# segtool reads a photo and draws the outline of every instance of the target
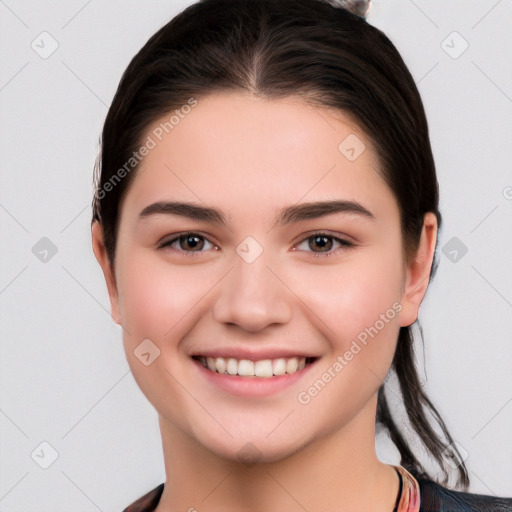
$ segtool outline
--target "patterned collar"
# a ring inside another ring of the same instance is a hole
[[[419,512],[420,508],[420,488],[417,481],[406,469],[398,465],[394,467],[400,478],[401,482],[398,502],[394,512]]]
[[[400,489],[397,498],[397,503],[393,512],[419,512],[420,508],[420,488],[417,480],[404,468],[398,465],[394,467],[400,479]],[[123,512],[153,512],[156,508],[163,492],[164,484],[160,484],[159,486],[126,508]]]

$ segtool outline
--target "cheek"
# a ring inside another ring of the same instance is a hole
[[[180,351],[180,340],[187,331],[193,327],[195,309],[212,286],[212,276],[208,279],[208,270],[199,270],[199,266],[188,268],[184,266],[172,266],[163,259],[156,258],[150,251],[133,248],[120,255],[118,263],[120,310],[123,321],[123,341],[125,354],[132,373],[139,387],[149,401],[159,411],[167,410],[171,403],[174,410],[183,412],[185,418],[192,413],[187,412],[190,404],[186,394],[176,382],[185,382],[185,377],[181,372],[184,358]],[[152,360],[147,366],[141,358],[142,351],[140,347],[144,347],[144,353],[149,353]],[[147,338],[155,345],[141,345]]]
[[[338,428],[339,424],[349,421],[376,392],[383,382],[392,362],[399,330],[398,314],[401,309],[400,294],[402,272],[397,254],[382,250],[366,253],[364,257],[358,257],[346,265],[334,266],[327,273],[324,267],[319,272],[304,275],[304,292],[314,289],[305,295],[308,299],[308,306],[323,320],[314,322],[329,343],[331,351],[325,361],[311,377],[297,398],[302,407],[298,411],[305,421],[312,416],[318,416],[325,432]]]
[[[137,255],[135,251],[130,258],[120,262],[120,278],[119,282],[120,300],[120,309],[123,320],[123,325],[132,337],[140,337],[153,339],[158,342],[172,338],[172,333],[182,321],[186,321],[187,316],[208,292],[213,285],[211,273],[206,268],[198,266],[182,266],[170,265],[147,252],[142,251]]]
[[[301,295],[307,305],[325,325],[322,330],[326,337],[332,340],[338,351],[344,349],[349,342],[363,334],[376,325],[377,329],[382,332],[381,339],[389,335],[393,343],[396,339],[398,320],[397,310],[402,309],[399,303],[402,278],[402,271],[398,254],[391,250],[385,251],[381,246],[380,250],[368,250],[357,255],[353,254],[342,264],[323,267],[312,267],[301,273]],[[317,321],[319,328],[321,323]]]

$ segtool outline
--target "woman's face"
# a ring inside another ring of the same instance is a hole
[[[149,149],[122,203],[115,264],[115,286],[110,287],[113,315],[122,325],[126,356],[137,383],[158,412],[162,426],[225,458],[276,460],[359,421],[372,422],[375,414],[375,394],[389,370],[400,326],[415,322],[419,298],[411,303],[409,273],[403,257],[398,204],[377,171],[379,164],[374,148],[361,130],[344,117],[311,107],[298,98],[263,100],[237,92],[208,96],[164,129],[159,121],[148,130],[143,139]]]

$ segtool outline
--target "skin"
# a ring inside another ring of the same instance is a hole
[[[205,511],[392,511],[398,491],[398,478],[393,468],[377,459],[375,448],[375,423],[377,392],[391,365],[400,327],[414,323],[428,284],[437,236],[436,216],[427,212],[417,253],[407,261],[404,257],[398,205],[393,194],[378,174],[379,160],[368,138],[348,116],[310,106],[300,98],[261,99],[239,91],[205,97],[145,158],[122,202],[115,262],[108,261],[100,223],[92,226],[93,248],[105,276],[114,320],[122,326],[126,357],[138,385],[159,414],[167,481],[157,512],[194,509]],[[211,385],[190,354],[240,349],[257,351],[269,349],[306,353],[319,359],[292,385],[267,397],[240,397]],[[277,211],[294,204],[336,199],[357,201],[373,214],[373,218],[346,212],[274,226]],[[398,302],[401,310],[355,355],[308,404],[299,403],[298,394],[309,389],[351,346],[352,341]],[[183,201],[220,208],[226,217],[226,226],[164,213],[138,218],[142,209],[158,201]],[[355,161],[349,161],[337,148],[349,134],[355,134],[367,147]],[[204,237],[197,251],[183,243],[160,249],[157,244],[189,231]],[[160,349],[160,356],[146,367],[133,352],[147,338]],[[250,235],[264,251],[250,264],[237,253],[237,246]],[[320,232],[354,243],[348,248],[329,238],[325,249],[311,235]],[[253,465],[240,457],[249,450]]]

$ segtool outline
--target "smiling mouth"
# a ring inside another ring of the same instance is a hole
[[[300,357],[282,358],[259,360],[254,360],[217,357],[192,356],[197,361],[205,368],[213,372],[232,376],[270,378],[279,376],[295,374],[313,362],[318,358],[308,357]]]

